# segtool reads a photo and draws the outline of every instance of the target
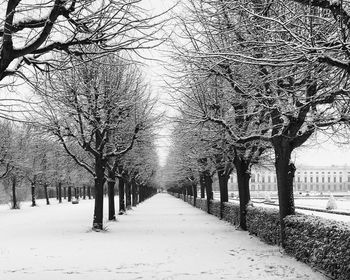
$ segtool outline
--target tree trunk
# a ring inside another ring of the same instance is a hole
[[[193,199],[193,205],[196,206],[197,202],[196,204],[197,200],[197,184],[193,183],[192,185]]]
[[[12,209],[19,209],[19,207],[16,194],[16,187],[17,181],[15,177],[13,177],[11,178],[12,184]]]
[[[62,184],[63,183],[59,182],[57,187],[58,191],[58,199],[59,203],[62,203]]]
[[[201,198],[205,198],[205,175],[204,177],[203,172],[201,172],[200,175],[200,196]]]
[[[291,154],[292,150],[288,141],[288,140],[281,139],[278,143],[274,143],[275,155],[275,163],[277,179],[278,194],[279,204],[280,220],[281,228],[281,244],[284,248],[286,239],[285,232],[285,227],[284,218],[289,215],[294,215],[295,213],[294,199],[293,188],[293,182],[295,171],[296,170],[294,164],[290,162]]]
[[[209,173],[210,172],[205,172],[204,175],[205,188],[206,192],[207,204],[207,212],[210,213],[210,203],[213,198],[212,179]]]
[[[144,185],[140,185],[139,188],[139,203],[143,202],[144,201],[145,193],[145,187]]]
[[[85,201],[86,197],[86,186],[83,186],[83,198]]]
[[[218,174],[219,183],[220,197],[220,218],[223,218],[223,214],[224,202],[228,202],[228,186],[229,174],[228,176],[226,170],[218,170],[217,174]]]
[[[67,199],[67,187],[64,187],[63,190],[63,195],[64,199]]]
[[[132,191],[132,206],[137,206],[138,202],[138,187],[136,182],[133,178],[131,183]]]
[[[115,172],[110,170],[108,172],[108,178],[107,182],[108,188],[108,220],[110,221],[114,221],[116,220],[115,201],[114,202],[115,194],[115,185],[116,179]]]
[[[56,199],[59,200],[58,190],[58,186],[55,186],[55,191],[56,189],[55,195],[56,193]]]
[[[36,206],[36,202],[35,191],[35,183],[32,183],[31,186],[31,199],[32,203],[31,205],[32,207]]]
[[[249,185],[250,175],[251,177],[249,170],[249,162],[248,162],[243,159],[239,157],[236,157],[234,161],[237,177],[238,188],[240,204],[240,225],[239,225],[242,230],[247,230],[247,222],[246,218],[247,214],[247,207],[250,200],[250,189]]]
[[[127,180],[126,179],[125,186],[126,202],[126,208],[127,210],[131,209],[131,183]]]
[[[72,198],[72,187],[70,186],[68,186],[68,202],[71,202]]]
[[[93,229],[96,230],[102,230],[103,228],[103,210],[104,188],[104,176],[105,166],[103,160],[101,156],[96,156],[95,159],[95,186],[94,190],[95,196],[94,215],[93,220]]]
[[[44,190],[46,202],[47,205],[50,205],[49,197],[48,192],[48,186],[45,182],[44,186]]]
[[[119,215],[123,215],[126,211],[125,204],[125,188],[124,179],[122,178],[118,178],[119,182],[118,186],[119,190]]]
[[[91,186],[89,186],[88,189],[88,195],[89,201],[92,197],[91,196]]]

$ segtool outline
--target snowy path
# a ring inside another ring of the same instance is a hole
[[[108,231],[103,233],[97,233],[89,230],[93,205],[91,201],[83,201],[78,205],[64,204],[38,208],[30,208],[17,211],[0,212],[0,279],[8,280],[47,279],[51,280],[82,279],[86,280],[163,279],[192,279],[252,279],[256,280],[283,279],[321,280],[326,278],[305,265],[281,253],[278,247],[266,245],[245,232],[237,231],[234,227],[187,204],[167,194],[159,194],[139,205],[127,215],[119,217],[119,222],[107,223]]]

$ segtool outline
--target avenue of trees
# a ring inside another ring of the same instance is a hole
[[[349,121],[349,66],[349,8],[346,1],[259,1],[240,0],[235,1],[215,0],[189,0],[184,2],[177,17],[180,28],[173,42],[173,67],[172,84],[174,98],[179,105],[179,113],[173,138],[174,146],[170,156],[173,166],[169,162],[165,169],[169,174],[168,184],[172,189],[196,195],[189,186],[194,182],[207,190],[207,196],[210,200],[212,177],[216,172],[219,180],[221,202],[228,201],[227,182],[231,172],[237,172],[240,206],[240,227],[246,229],[245,213],[250,199],[249,187],[250,171],[253,165],[273,162],[276,170],[280,213],[282,245],[284,241],[284,217],[295,214],[293,191],[294,174],[296,169],[291,159],[292,152],[306,142],[313,135],[319,131],[336,136],[346,134]],[[178,138],[181,133],[191,144],[184,145]]]
[[[45,192],[45,196],[49,204],[48,190],[55,185],[57,195],[61,202],[62,186],[66,184],[69,198],[73,195],[71,186],[77,185],[92,186],[95,203],[93,219],[93,230],[103,230],[103,200],[104,188],[108,186],[109,202],[109,220],[116,220],[114,200],[116,181],[120,195],[120,214],[153,194],[156,189],[154,179],[158,162],[155,156],[154,128],[159,118],[153,111],[155,102],[150,96],[150,90],[143,76],[140,65],[135,59],[141,50],[155,47],[164,41],[159,31],[164,23],[159,15],[150,15],[141,7],[141,0],[101,1],[88,0],[84,1],[66,0],[32,1],[11,0],[0,3],[4,13],[0,21],[1,52],[0,57],[0,88],[6,92],[24,88],[29,91],[29,84],[35,93],[31,101],[20,101],[23,109],[16,111],[13,105],[21,99],[21,95],[0,98],[0,117],[5,120],[1,123],[0,177],[6,189],[12,186],[13,208],[19,208],[16,204],[16,185],[26,186],[31,189],[32,206],[35,206],[36,188],[41,185]],[[23,80],[27,86],[23,87]]]
[[[31,114],[27,125],[16,125],[9,121],[2,123],[4,133],[2,135],[1,158],[0,165],[2,178],[14,185],[16,181],[24,180],[32,189],[32,206],[35,206],[35,188],[39,185],[44,188],[47,201],[49,205],[47,190],[49,186],[56,185],[61,198],[62,184],[79,185],[92,185],[95,202],[93,221],[93,229],[103,230],[103,203],[105,191],[108,187],[109,205],[109,220],[116,220],[116,211],[114,201],[116,181],[118,185],[120,215],[155,192],[156,188],[154,178],[158,164],[154,139],[154,128],[160,118],[152,112],[155,102],[150,96],[148,87],[136,62],[124,58],[118,54],[110,54],[88,62],[73,61],[72,66],[64,71],[56,71],[40,76],[36,86],[36,94],[39,101],[31,107]],[[13,208],[17,208],[16,203],[16,189],[12,187]],[[69,197],[72,191],[69,187]]]
[[[125,59],[119,55],[107,55],[97,60],[80,64],[76,63],[71,69],[64,71],[58,71],[41,81],[38,86],[42,101],[36,111],[40,116],[39,126],[46,132],[58,140],[66,152],[79,166],[87,171],[94,178],[95,204],[93,228],[103,229],[103,187],[107,179],[110,190],[109,193],[114,197],[113,184],[117,177],[124,176],[126,191],[126,203],[128,208],[131,189],[132,182],[136,181],[137,172],[133,170],[138,161],[146,161],[148,155],[139,153],[128,168],[124,162],[126,154],[131,151],[136,142],[140,143],[146,138],[152,138],[151,134],[157,118],[152,111],[153,103],[149,95],[147,86],[144,82],[141,73],[133,61]],[[114,214],[110,213],[110,218],[115,219]],[[145,176],[144,180],[148,181],[149,177]],[[149,148],[148,152],[155,152]],[[151,165],[152,170],[156,167]]]

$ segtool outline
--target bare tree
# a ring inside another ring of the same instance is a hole
[[[121,57],[109,56],[102,59],[83,64],[63,73],[56,73],[55,79],[44,82],[41,93],[45,106],[39,109],[42,119],[40,125],[51,134],[56,136],[69,156],[95,178],[95,204],[93,229],[99,230],[103,229],[103,188],[108,160],[111,158],[120,157],[131,149],[137,134],[142,128],[143,119],[138,118],[135,107],[139,104],[137,100],[144,92],[145,88],[142,84],[141,75],[132,62],[124,61]]]
[[[180,61],[187,66],[183,68],[187,76],[195,74],[194,85],[187,92],[187,96],[192,94],[193,103],[190,114],[197,119],[218,124],[230,135],[235,152],[233,156],[237,172],[244,170],[238,177],[244,181],[249,182],[249,167],[267,146],[272,145],[275,155],[275,165],[277,173],[282,232],[282,246],[284,242],[284,217],[294,213],[293,182],[295,167],[291,160],[292,151],[302,145],[316,130],[348,122],[347,110],[349,93],[347,88],[348,78],[340,67],[336,68],[330,63],[325,63],[324,50],[339,60],[343,55],[337,49],[342,43],[339,39],[334,47],[329,38],[339,38],[335,28],[338,23],[333,23],[328,12],[321,9],[307,9],[303,6],[295,3],[300,1],[204,1],[190,0],[180,18],[183,28],[181,38],[186,40],[183,48],[178,46],[176,50],[180,55]],[[312,1],[312,6],[322,5],[334,10],[335,15],[344,15],[340,2],[335,4],[339,9],[336,13],[329,1]],[[227,83],[218,91],[226,93],[210,98],[219,86],[210,87],[209,81],[220,77],[220,83]]]
[[[19,76],[25,79],[26,73],[22,68],[27,65],[36,71],[46,71],[53,67],[65,67],[61,64],[68,62],[70,56],[77,56],[83,58],[99,56],[104,53],[114,52],[118,50],[147,48],[159,44],[159,39],[154,36],[161,24],[157,16],[150,16],[139,6],[140,0],[124,0],[116,1],[108,0],[104,1],[86,0],[82,1],[68,0],[30,1],[11,0],[2,2],[0,6],[2,10],[6,11],[0,21],[1,52],[0,65],[0,81],[9,76]],[[97,48],[88,52],[82,47],[95,44]],[[5,84],[10,83],[6,80]]]

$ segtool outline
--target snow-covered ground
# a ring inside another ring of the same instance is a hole
[[[323,199],[295,199],[295,204],[296,206],[300,206],[316,208],[325,210],[328,202],[329,198],[325,198]],[[350,198],[338,198],[336,197],[335,199],[337,207],[338,208],[334,210],[350,213]]]
[[[302,209],[297,209],[296,211],[303,214],[312,215],[328,219],[345,222],[346,223],[350,223],[350,215],[341,215],[332,213],[332,211],[326,211],[327,203],[329,199],[328,197],[319,198],[321,197],[310,198],[302,197],[295,197],[295,206],[305,207],[323,210],[326,212],[321,212]],[[341,212],[350,213],[350,198],[346,192],[347,196],[343,197],[335,197],[337,208],[333,211]],[[277,204],[273,205],[261,203],[258,202],[262,202],[266,199],[259,198],[261,199],[253,198],[252,200],[255,206],[273,208],[278,208],[277,202],[278,204],[277,198],[274,197],[272,200]],[[219,192],[214,192],[214,199],[219,200],[220,196]],[[229,201],[238,203],[238,198],[232,198],[230,195]],[[264,197],[264,195],[260,195],[260,197]]]
[[[330,211],[321,212],[302,209],[296,209],[296,212],[303,213],[303,214],[312,215],[332,220],[341,221],[341,222],[350,223],[350,215],[345,215],[335,214]],[[312,208],[325,210],[327,203],[328,199],[295,199],[295,205],[298,206],[308,207]],[[342,199],[336,198],[337,209],[334,211],[340,211],[350,213],[350,199]],[[256,206],[274,208],[278,208],[278,205],[272,205],[261,203],[255,203]]]
[[[118,217],[118,221],[105,224],[109,231],[97,233],[90,230],[92,218],[93,201],[82,201],[77,205],[66,203],[32,208],[23,206],[22,210],[0,210],[0,279],[9,280],[42,280],[99,279],[103,280],[116,279],[189,279],[252,279],[256,280],[291,279],[310,279],[321,280],[326,278],[309,267],[282,253],[280,248],[267,245],[226,223],[167,194],[158,194],[122,216]]]

